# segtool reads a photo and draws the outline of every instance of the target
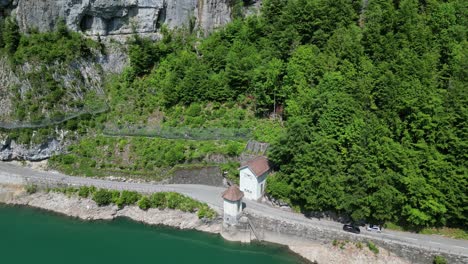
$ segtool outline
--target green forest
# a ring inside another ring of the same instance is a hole
[[[257,138],[272,143],[267,156],[275,165],[276,173],[268,179],[268,194],[290,203],[305,213],[312,211],[331,211],[350,216],[355,221],[364,220],[375,223],[391,222],[414,229],[443,226],[467,228],[468,219],[468,62],[468,2],[463,0],[392,0],[370,0],[364,7],[361,0],[264,0],[259,14],[244,17],[240,12],[230,24],[200,39],[195,28],[189,28],[172,31],[163,28],[163,38],[156,42],[136,37],[128,45],[130,64],[123,73],[107,83],[106,91],[111,109],[102,120],[125,124],[145,124],[156,110],[166,113],[163,122],[171,126],[205,127],[210,125],[232,128],[249,127],[255,123],[265,127]],[[3,34],[2,44],[10,53],[14,53],[9,34]],[[22,58],[29,53],[23,52],[15,57]]]
[[[349,215],[356,221],[363,219],[379,223],[392,222],[416,228],[431,226],[465,226],[468,221],[467,132],[467,95],[468,59],[467,24],[468,4],[464,1],[372,1],[362,10],[361,1],[301,0],[270,0],[264,2],[260,15],[237,19],[226,27],[201,40],[183,34],[166,36],[161,42],[153,43],[137,39],[130,48],[131,66],[126,73],[130,86],[141,83],[138,75],[157,95],[138,102],[168,108],[200,102],[244,102],[251,105],[259,119],[284,107],[285,131],[273,145],[268,157],[275,163],[278,173],[269,180],[269,193],[298,206],[304,211],[335,211]]]

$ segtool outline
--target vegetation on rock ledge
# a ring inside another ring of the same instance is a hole
[[[83,198],[91,197],[99,206],[103,206],[111,204],[115,204],[121,208],[132,205],[138,205],[141,209],[146,210],[150,208],[157,208],[161,210],[168,208],[180,210],[184,212],[197,213],[197,216],[201,219],[216,219],[217,213],[206,204],[195,200],[187,196],[173,192],[160,192],[154,193],[148,196],[132,191],[121,191],[102,189],[98,189],[93,186],[83,186],[79,188],[68,187],[51,189],[51,191],[70,195],[78,195]]]

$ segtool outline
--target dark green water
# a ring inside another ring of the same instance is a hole
[[[35,263],[60,264],[90,264],[97,263],[128,264],[151,263],[207,263],[226,264],[233,263],[237,264],[252,263],[258,264],[295,263],[301,263],[300,259],[282,247],[261,244],[245,245],[225,241],[218,236],[195,231],[183,231],[169,228],[148,226],[124,219],[120,219],[113,221],[101,221],[87,222],[26,207],[9,207],[0,205],[0,263],[9,264]]]

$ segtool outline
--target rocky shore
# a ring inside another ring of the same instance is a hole
[[[5,185],[0,187],[0,202],[12,205],[21,205],[39,208],[77,218],[84,220],[111,220],[120,217],[126,217],[139,222],[154,225],[163,225],[181,229],[193,229],[205,232],[216,233],[221,233],[221,222],[217,220],[206,222],[199,219],[196,214],[188,213],[177,210],[163,209],[165,210],[154,209],[142,210],[136,206],[127,206],[120,210],[116,205],[100,206],[90,199],[86,199],[75,196],[68,196],[62,193],[48,192],[39,192],[32,194],[28,194],[23,190],[21,186]]]
[[[217,220],[206,222],[199,219],[196,214],[167,209],[162,210],[156,209],[142,210],[136,206],[128,206],[121,209],[114,205],[104,206],[98,206],[95,202],[90,199],[86,199],[53,192],[39,192],[32,194],[27,194],[22,185],[0,185],[0,203],[15,205],[29,206],[43,209],[73,217],[79,218],[83,220],[110,220],[120,217],[126,217],[139,222],[152,225],[162,225],[182,229],[192,229],[210,233],[221,234],[225,239],[233,241],[249,242],[248,236],[234,232],[223,227],[221,220]],[[287,236],[278,236],[273,239],[269,239],[268,242],[286,245],[294,252],[302,256],[306,260],[316,263],[389,263],[403,264],[408,262],[381,248],[379,254],[375,254],[368,249],[365,245],[362,247],[350,242],[340,242],[340,245],[322,244]]]

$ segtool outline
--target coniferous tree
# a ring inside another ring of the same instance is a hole
[[[16,50],[18,47],[20,40],[20,36],[19,27],[15,19],[13,18],[8,18],[10,19],[6,19],[4,26],[3,32],[3,38],[4,44],[6,49],[9,54],[14,54]]]

